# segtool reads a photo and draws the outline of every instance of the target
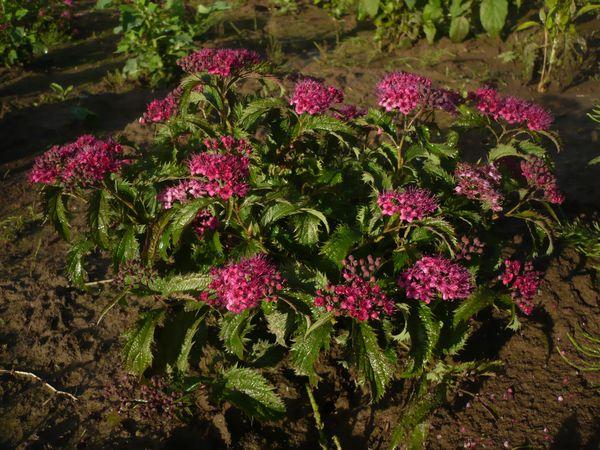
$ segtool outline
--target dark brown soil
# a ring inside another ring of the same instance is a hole
[[[200,414],[189,423],[174,423],[164,429],[148,423],[117,420],[102,396],[103,388],[119,377],[121,335],[146,305],[142,300],[113,308],[98,325],[100,315],[116,294],[101,286],[85,292],[72,288],[62,274],[67,248],[48,226],[40,223],[37,197],[24,178],[34,155],[55,143],[65,142],[84,132],[118,134],[138,144],[147,140],[150,134],[136,123],[148,100],[160,94],[133,84],[118,84],[105,72],[119,68],[123,61],[112,56],[114,14],[81,10],[82,40],[69,43],[25,68],[0,74],[0,187],[0,368],[32,372],[54,387],[77,396],[77,401],[54,393],[28,378],[6,373],[0,374],[0,448],[225,448],[319,448],[307,403],[295,399],[304,396],[301,380],[289,373],[268,373],[287,403],[291,415],[285,423],[261,424],[250,421],[233,409],[214,410],[200,401]],[[596,334],[600,333],[598,305],[600,299],[589,267],[569,249],[550,262],[540,300],[542,307],[515,334],[505,328],[505,322],[491,316],[483,319],[485,325],[470,345],[470,356],[502,359],[506,372],[478,384],[462,386],[452,404],[439,410],[432,418],[428,448],[512,448],[597,449],[600,444],[599,373],[580,373],[565,363],[557,352],[557,344],[574,356],[565,335],[583,325]],[[600,206],[599,166],[586,168],[587,161],[598,154],[598,131],[585,115],[600,101],[600,82],[593,78],[560,90],[556,88],[541,96],[518,79],[518,63],[503,64],[498,57],[511,44],[486,38],[455,45],[444,40],[432,47],[422,43],[409,50],[381,54],[371,40],[372,31],[358,29],[351,19],[338,24],[317,8],[306,8],[295,17],[271,15],[266,2],[251,2],[229,18],[243,32],[243,40],[226,21],[215,37],[215,45],[253,45],[294,70],[320,77],[346,89],[348,100],[364,104],[373,99],[373,86],[385,70],[402,69],[420,72],[449,87],[470,88],[485,82],[496,82],[501,90],[534,99],[549,107],[556,115],[556,125],[564,141],[564,149],[557,157],[557,170],[568,199],[567,211],[593,213]],[[372,407],[337,368],[325,365],[317,394],[328,433],[337,433],[344,449],[386,448],[390,431],[404,413],[398,403],[400,384],[382,403]],[[48,85],[53,82],[76,87],[67,100],[52,98]],[[91,274],[93,279],[106,278],[106,264],[98,257]],[[73,111],[74,106],[86,108],[97,115],[80,121]]]

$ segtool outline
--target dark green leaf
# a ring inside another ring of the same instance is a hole
[[[158,323],[164,315],[164,309],[154,309],[143,314],[132,329],[125,335],[126,341],[123,351],[125,366],[128,371],[137,375],[142,375],[145,370],[152,365],[153,357],[151,347],[154,341],[154,335],[155,329]]]

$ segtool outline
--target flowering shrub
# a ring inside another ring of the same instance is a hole
[[[310,388],[320,381],[315,365],[320,358],[349,369],[347,376],[365,388],[373,402],[382,398],[392,383],[405,383],[411,394],[406,413],[391,437],[393,446],[412,433],[412,426],[425,420],[432,409],[444,399],[447,387],[470,375],[487,373],[498,365],[494,362],[457,359],[475,328],[487,325],[476,320],[478,312],[493,307],[505,313],[508,326],[518,328],[517,314],[533,314],[542,277],[540,256],[552,253],[556,235],[554,204],[562,201],[546,148],[559,142],[549,129],[551,116],[539,107],[516,99],[508,101],[489,89],[465,95],[438,88],[424,76],[396,72],[385,77],[377,88],[380,106],[355,114],[341,114],[342,91],[313,79],[301,79],[284,94],[280,86],[292,84],[285,79],[275,83],[268,64],[251,51],[203,49],[180,61],[188,75],[163,109],[152,102],[143,123],[156,128],[156,144],[134,150],[89,137],[52,149],[37,159],[29,179],[43,186],[47,216],[71,245],[67,268],[73,283],[84,285],[86,256],[94,250],[105,250],[112,258],[121,301],[133,295],[150,295],[162,300],[142,315],[128,334],[123,356],[128,371],[140,375],[166,371],[184,381],[186,393],[202,385],[216,404],[225,400],[264,420],[282,416],[286,407],[260,368],[291,369],[306,379],[312,407],[317,407]],[[88,226],[74,237],[69,222],[69,202],[86,199]],[[478,150],[478,163],[465,161],[463,149]],[[442,114],[449,125],[441,129],[436,120]],[[515,247],[514,232],[524,237]]]

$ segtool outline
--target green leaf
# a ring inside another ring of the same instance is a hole
[[[316,132],[328,132],[334,134],[338,133],[347,134],[352,134],[352,129],[346,124],[338,119],[324,115],[309,115],[305,114],[303,117],[302,128],[303,132],[311,131]]]
[[[477,289],[454,311],[453,320],[453,326],[456,327],[462,322],[466,323],[468,320],[480,311],[493,304],[495,297],[494,292],[489,289],[481,287]]]
[[[169,226],[169,230],[174,245],[178,244],[181,235],[183,231],[196,217],[200,210],[210,204],[213,200],[209,198],[198,198],[200,199],[195,199],[183,205],[173,213],[172,219]]]
[[[461,42],[465,39],[468,34],[470,30],[470,23],[468,19],[463,16],[452,18],[450,25],[449,34],[450,39],[454,42]]]
[[[503,157],[510,156],[520,156],[519,152],[514,146],[510,145],[503,144],[499,144],[498,146],[490,150],[488,156],[488,162],[492,162]]]
[[[330,320],[325,322],[308,334],[302,330],[294,339],[290,352],[290,356],[291,362],[296,374],[309,377],[309,382],[314,385],[319,379],[314,367],[317,360],[322,349],[328,349],[333,325]]]
[[[293,217],[294,229],[294,234],[297,242],[303,245],[311,245],[317,243],[319,238],[319,229],[321,225],[321,221],[315,216],[308,214],[303,214],[301,215],[297,215]]]
[[[342,266],[342,260],[347,257],[349,252],[354,245],[360,241],[361,237],[361,233],[358,231],[351,228],[345,224],[340,224],[332,234],[328,241],[321,247],[320,253],[328,258],[339,266]]]
[[[87,253],[88,253],[94,248],[94,244],[86,239],[71,246],[67,255],[67,271],[69,278],[74,285],[78,286],[82,286],[85,280],[86,272],[83,266],[83,259]]]
[[[145,370],[152,365],[153,357],[151,347],[154,341],[154,335],[156,327],[158,323],[164,315],[164,309],[155,309],[144,313],[131,330],[125,335],[126,341],[123,351],[125,367],[130,372],[137,375],[142,375]]]
[[[188,369],[188,360],[190,352],[194,344],[194,339],[199,328],[209,308],[204,305],[203,310],[188,311],[183,308],[174,314],[170,314],[163,326],[158,333],[156,359],[154,365],[158,370],[166,370],[168,367],[177,369],[180,373],[185,374]]]
[[[480,8],[480,20],[483,27],[491,36],[497,36],[502,31],[508,14],[508,0],[482,0]]]
[[[223,398],[242,410],[251,417],[263,420],[274,420],[280,418],[285,411],[285,405],[278,395],[274,391],[275,389],[257,370],[249,368],[234,367],[224,372],[223,377],[224,383],[223,394]]]
[[[211,276],[207,273],[189,273],[184,275],[176,275],[165,278],[158,278],[154,279],[149,287],[153,290],[160,293],[165,296],[168,296],[174,293],[180,292],[201,291],[207,288],[211,281]]]
[[[325,227],[326,230],[329,234],[330,228],[329,230],[329,225],[327,219],[323,213],[315,209],[309,208],[301,208],[301,210],[310,214],[317,218],[322,222]]]
[[[380,0],[359,0],[358,7],[358,16],[361,20],[367,17],[374,18],[379,10]]]
[[[45,189],[44,188],[43,196],[44,194],[45,213],[63,240],[70,241],[70,227],[67,216],[67,210],[63,198],[63,193],[61,189],[56,187],[50,187]]]
[[[287,332],[287,324],[291,314],[284,312],[282,312],[275,308],[271,311],[267,311],[271,305],[263,301],[261,305],[263,310],[269,332],[273,334],[276,338],[275,342],[279,345],[286,347],[287,345],[285,339]]]
[[[261,225],[266,226],[279,220],[285,217],[298,213],[300,207],[289,203],[279,202],[272,205],[265,210],[261,219]]]
[[[375,333],[368,323],[364,322],[355,323],[352,332],[352,347],[353,351],[360,384],[369,383],[374,400],[379,400],[384,394],[388,384],[393,376],[393,366],[392,362],[386,353],[380,347]]]
[[[117,245],[113,251],[113,260],[115,268],[124,262],[128,260],[136,259],[139,255],[139,247],[133,227],[127,227],[124,231]]]
[[[408,377],[420,373],[432,356],[440,335],[441,327],[440,323],[435,318],[429,306],[424,303],[419,301],[411,307],[410,318],[408,324],[408,328],[411,339],[411,346],[410,355],[412,360],[407,370],[403,373],[402,377]]]
[[[89,202],[88,213],[88,222],[93,237],[96,243],[103,249],[108,249],[110,244],[109,235],[109,227],[110,225],[108,200],[106,191],[102,190],[96,190],[92,195]]]
[[[245,344],[244,346],[245,337],[251,329],[251,314],[249,309],[247,309],[238,314],[230,312],[224,315],[221,320],[219,336],[228,351],[236,355],[239,359],[244,360]]]
[[[600,156],[597,156],[588,162],[588,165],[593,165],[600,164]]]
[[[261,98],[251,102],[245,107],[238,120],[240,127],[246,130],[250,129],[257,123],[259,119],[265,117],[272,110],[278,108],[282,108],[287,106],[283,99],[279,98]]]

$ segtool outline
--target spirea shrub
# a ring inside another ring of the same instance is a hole
[[[124,304],[133,296],[149,296],[157,300],[126,335],[123,358],[128,371],[141,376],[165,372],[185,385],[186,393],[203,385],[216,405],[226,400],[261,420],[281,417],[286,408],[269,379],[274,370],[305,377],[309,389],[320,381],[317,360],[348,369],[347,374],[376,402],[396,383],[407,383],[411,401],[391,440],[397,444],[445,398],[446,388],[468,376],[489,373],[497,362],[459,358],[474,330],[487,324],[477,317],[484,309],[505,315],[507,326],[518,328],[518,315],[534,313],[544,264],[542,258],[554,251],[556,205],[562,201],[549,154],[559,142],[550,129],[551,115],[538,106],[485,89],[460,94],[436,86],[424,76],[399,72],[386,75],[375,89],[378,105],[363,111],[353,105],[344,105],[342,89],[307,78],[294,82],[277,76],[268,62],[249,50],[205,49],[184,58],[180,64],[187,73],[176,93],[149,106],[142,123],[157,130],[154,145],[134,148],[85,136],[73,143],[54,147],[36,161],[29,180],[42,186],[48,218],[71,245],[66,264],[73,284],[85,285],[87,256],[99,251],[111,257],[119,296],[114,303]],[[82,229],[69,225],[71,202],[79,202],[87,207],[87,225]]]

